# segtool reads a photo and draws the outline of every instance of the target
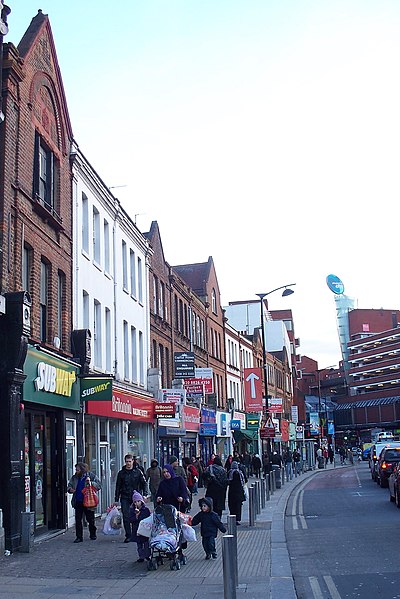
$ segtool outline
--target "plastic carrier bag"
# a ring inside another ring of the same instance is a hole
[[[190,525],[182,523],[182,532],[184,540],[188,542],[195,542],[197,539],[195,530]]]
[[[151,515],[144,519],[139,522],[138,530],[137,531],[137,535],[146,537],[150,538],[152,529],[153,521],[153,514],[151,514]]]
[[[122,525],[122,520],[120,512],[116,506],[109,508],[109,510],[106,517],[103,528],[103,534],[108,535],[118,535],[121,533]]]

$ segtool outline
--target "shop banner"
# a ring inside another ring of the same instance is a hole
[[[90,376],[88,377],[79,377],[80,383],[80,396],[82,401],[112,401],[112,387],[113,379],[109,377],[96,377]]]
[[[246,429],[254,430],[258,430],[260,422],[260,415],[254,414],[248,415],[250,414],[246,414]]]
[[[271,398],[268,400],[269,412],[276,413],[282,413],[283,411],[283,402],[282,398]]]
[[[281,429],[282,441],[284,442],[288,442],[289,440],[289,424],[288,420],[284,419],[282,419],[281,422]]]
[[[159,418],[174,418],[176,414],[176,403],[174,402],[159,402],[154,404],[154,408],[156,417]]]
[[[201,408],[201,418],[199,434],[206,436],[216,436],[217,432],[216,411],[205,408]]]
[[[110,402],[102,401],[91,401],[86,404],[87,413],[95,415],[121,419],[126,420],[132,420],[142,422],[154,422],[154,401],[150,399],[138,397],[125,391],[113,390],[112,394],[112,399]]]
[[[183,405],[181,409],[182,426],[187,431],[198,432],[200,428],[200,409],[192,406]]]
[[[309,416],[310,420],[310,434],[315,436],[319,435],[320,427],[319,419],[319,415],[318,412],[311,412]]]

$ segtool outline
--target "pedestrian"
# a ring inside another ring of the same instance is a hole
[[[278,465],[280,468],[282,465],[282,460],[281,456],[279,452],[275,450],[272,454],[272,458],[271,461],[272,465]]]
[[[212,453],[209,460],[208,459],[207,466],[209,466],[214,463],[214,458],[215,460],[216,454],[214,453]]]
[[[135,491],[132,496],[132,503],[130,509],[130,520],[132,528],[132,532],[131,541],[137,544],[138,557],[137,562],[141,563],[150,558],[150,553],[149,538],[137,534],[140,521],[150,516],[150,510],[145,504],[145,499],[141,494]]]
[[[162,471],[163,476],[156,493],[156,502],[172,505],[180,511],[185,513],[185,503],[187,506],[188,496],[186,484],[182,476],[176,475],[174,469],[171,464],[165,464]]]
[[[242,454],[241,461],[245,468],[246,472],[246,476],[248,477],[250,476],[251,458],[250,454],[249,454],[245,452],[245,453]]]
[[[245,484],[244,477],[237,462],[233,461],[230,469],[228,473],[228,504],[230,515],[235,515],[237,525],[241,525],[242,505],[246,499],[245,492]]]
[[[251,463],[253,475],[257,477],[258,478],[260,478],[260,475],[262,464],[259,454],[255,454],[252,459]]]
[[[156,502],[156,494],[159,484],[162,479],[162,470],[158,463],[158,459],[152,459],[149,467],[146,471],[145,476],[147,483],[148,481],[149,488],[151,495],[151,501],[153,502],[153,506]]]
[[[267,451],[263,454],[263,458],[262,461],[264,477],[266,478],[267,476],[270,472],[272,468],[271,469],[271,464],[270,457]]]
[[[169,464],[165,464],[162,471],[163,477],[158,488],[156,500],[158,504],[162,503],[174,506],[180,512],[185,513],[189,503],[189,498],[187,486],[182,476],[176,475],[173,467]],[[184,560],[183,549],[187,548],[187,541],[181,543],[178,553],[181,561]]]
[[[197,494],[198,490],[198,489],[202,483],[202,477],[203,467],[202,467],[200,459],[195,456],[191,456],[191,462],[196,469],[198,473],[198,479],[196,487],[196,492],[193,494]]]
[[[296,448],[295,448],[292,455],[294,469],[295,469],[297,475],[300,474],[301,468],[301,456],[299,450]]]
[[[199,473],[192,462],[187,456],[183,460],[185,470],[187,478],[187,485],[191,495],[197,494],[197,486]]]
[[[71,504],[75,511],[75,519],[76,537],[73,543],[78,543],[83,542],[83,526],[82,519],[84,514],[88,524],[90,539],[97,540],[95,521],[95,507],[87,507],[83,506],[84,498],[83,490],[85,486],[91,484],[97,492],[101,487],[101,483],[97,476],[89,470],[88,465],[82,462],[75,464],[75,473],[68,482],[67,488],[67,492],[72,494]]]
[[[186,485],[187,483],[187,475],[185,469],[180,465],[177,457],[173,455],[171,455],[169,459],[169,464],[173,467],[174,471],[177,476],[181,476],[184,480]]]
[[[203,488],[204,484],[203,479],[203,474],[206,468],[206,466],[204,462],[201,457],[202,456],[198,456],[196,459],[200,467],[198,470],[199,472],[199,479],[198,486],[199,488]]]
[[[341,465],[345,465],[346,455],[346,450],[344,446],[340,446],[339,451],[340,461]]]
[[[115,493],[115,504],[120,501],[123,519],[123,523],[125,532],[125,536],[124,543],[130,542],[132,535],[132,527],[130,521],[130,508],[132,501],[132,495],[135,490],[145,496],[149,495],[147,482],[143,473],[139,467],[135,456],[131,454],[126,454],[124,458],[125,464],[118,473],[116,482]]]
[[[227,472],[228,473],[231,467],[232,461],[233,461],[233,457],[232,455],[228,455],[228,457],[225,462],[224,467]]]
[[[215,541],[219,529],[222,533],[226,533],[226,529],[217,513],[213,511],[213,500],[209,497],[205,497],[199,500],[200,511],[192,518],[192,526],[201,525],[200,533],[202,538],[202,543],[205,553],[205,559],[217,559],[216,545]]]
[[[207,467],[206,471],[204,473],[203,478],[206,485],[206,496],[212,498],[215,511],[221,518],[222,513],[225,508],[226,493],[227,487],[227,475],[225,470],[222,465],[221,459],[217,456],[215,456],[213,464]]]
[[[323,447],[323,451],[324,467],[326,468],[328,464],[328,450],[327,446],[325,446]]]
[[[293,461],[292,453],[289,448],[286,448],[283,453],[282,457],[286,473],[286,478],[287,482],[290,479],[292,471],[292,459]]]

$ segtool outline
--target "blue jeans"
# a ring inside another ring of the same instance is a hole
[[[209,555],[216,554],[216,546],[215,537],[202,537],[202,544],[206,555]]]

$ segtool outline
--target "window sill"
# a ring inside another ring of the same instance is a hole
[[[101,266],[96,260],[92,260],[92,263],[96,268],[97,269],[101,272],[103,272],[103,270]]]
[[[48,224],[54,229],[59,232],[59,231],[64,230],[61,217],[51,208],[47,208],[43,201],[40,197],[36,195],[32,200],[33,204],[33,210],[42,218],[44,222]]]

